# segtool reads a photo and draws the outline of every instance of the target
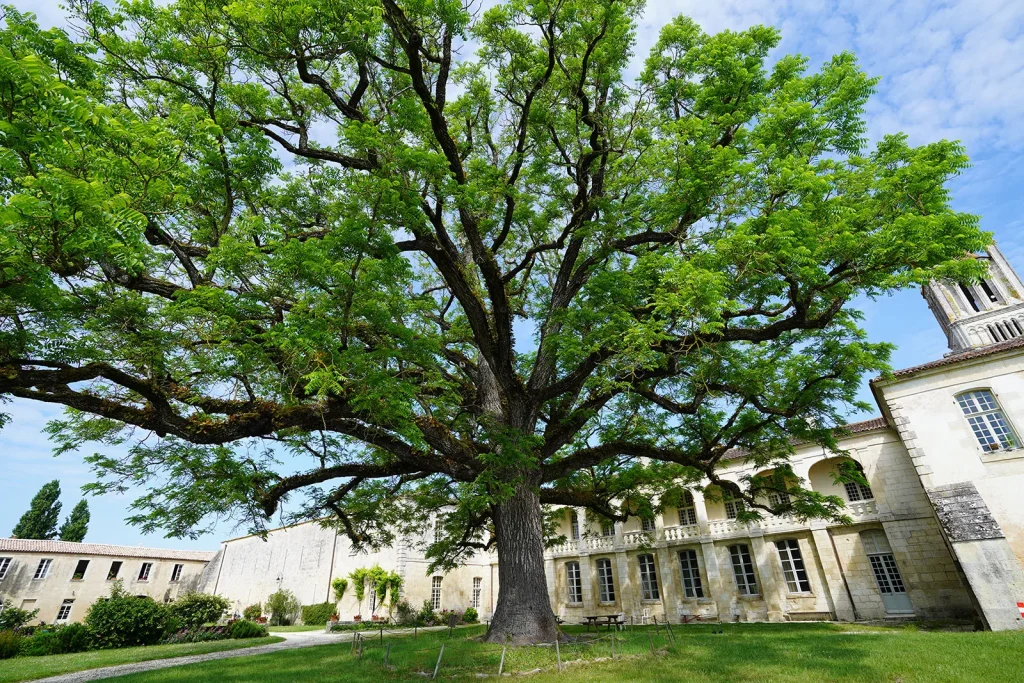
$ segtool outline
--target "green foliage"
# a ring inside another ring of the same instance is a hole
[[[352,580],[354,592],[357,601],[361,606],[365,593],[366,582],[369,572],[369,570],[365,568],[356,568],[349,574],[349,578]]]
[[[8,659],[17,656],[21,650],[23,638],[12,630],[6,629],[0,631],[0,659]]]
[[[326,602],[318,604],[302,606],[301,610],[302,618],[302,623],[308,625],[325,625],[330,618],[336,611],[336,603]]]
[[[282,626],[291,625],[299,616],[301,607],[299,602],[295,596],[291,591],[285,589],[281,589],[269,596],[265,603],[265,608],[270,616],[269,620],[271,625],[278,626]]]
[[[332,588],[334,592],[335,600],[340,602],[343,598],[348,586],[348,582],[346,578],[338,577],[332,581]]]
[[[229,627],[223,626],[205,627],[201,626],[176,630],[174,633],[169,633],[161,640],[161,644],[171,644],[212,642],[230,638]]]
[[[195,628],[208,623],[217,623],[229,606],[228,600],[219,596],[195,592],[191,592],[181,596],[168,606],[171,616],[179,621],[181,625],[187,628]]]
[[[398,625],[405,626],[410,626],[417,623],[418,616],[417,612],[407,599],[401,598],[395,604],[395,619]]]
[[[89,629],[95,646],[102,649],[154,644],[162,638],[168,626],[170,615],[168,609],[149,598],[134,596],[125,591],[120,580],[115,580],[112,585],[110,596],[93,603],[86,615],[84,622]]]
[[[90,492],[143,489],[129,520],[146,530],[192,538],[226,515],[264,531],[285,496],[304,493],[295,518],[320,519],[346,533],[358,551],[393,544],[400,534],[424,534],[443,509],[440,539],[424,543],[433,569],[452,567],[494,539],[492,514],[514,494],[537,495],[544,506],[568,500],[605,517],[652,510],[670,488],[719,483],[715,465],[728,448],[745,449],[754,472],[784,467],[796,439],[836,449],[834,427],[855,407],[863,376],[886,371],[892,347],[868,341],[854,302],[942,278],[968,282],[983,275],[983,261],[964,257],[989,244],[977,218],[952,209],[949,182],[969,166],[962,144],[942,140],[915,147],[895,131],[868,147],[864,111],[877,83],[845,52],[812,69],[804,58],[777,54],[779,32],[765,25],[711,35],[683,16],[663,27],[636,80],[629,69],[642,2],[510,0],[481,12],[448,0],[379,4],[342,0],[314,6],[305,0],[196,3],[72,2],[77,38],[9,8],[0,35],[0,224],[0,313],[18,323],[0,329],[0,392],[70,407],[47,431],[62,453],[96,440],[109,448],[88,458],[98,477]],[[845,519],[841,501],[793,483],[786,512],[800,518]],[[745,506],[744,519],[758,517],[756,481],[729,490]],[[361,603],[366,574],[352,580]],[[497,552],[522,552],[507,539]]]
[[[479,622],[479,616],[477,610],[471,607],[469,607],[463,612],[462,617],[462,621],[471,624]]]
[[[425,599],[417,616],[418,623],[422,625],[432,625],[441,623],[441,618],[434,610],[431,600]]]
[[[235,639],[266,637],[269,631],[263,626],[247,619],[233,621],[228,629],[230,638]]]
[[[70,514],[61,526],[59,530],[59,537],[61,541],[82,542],[87,534],[90,518],[90,514],[87,501],[83,499],[75,505]]]
[[[262,616],[263,609],[261,603],[256,603],[256,604],[248,606],[243,610],[243,616],[245,620],[254,621]]]
[[[38,609],[30,611],[15,607],[13,603],[10,599],[4,599],[0,613],[0,631],[16,631],[24,626],[29,622],[36,618],[39,612]]]
[[[57,534],[57,525],[61,508],[59,500],[61,491],[59,481],[55,479],[43,485],[31,501],[29,510],[23,514],[12,531],[12,536],[27,539],[53,539]]]
[[[42,656],[75,653],[89,650],[92,644],[91,634],[87,626],[77,623],[62,625],[50,626],[37,630],[30,636],[24,638],[21,647],[21,655],[26,656]]]

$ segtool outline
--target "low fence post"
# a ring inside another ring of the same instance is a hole
[[[503,666],[506,653],[507,646],[503,646],[502,654],[499,665],[498,676],[501,677],[503,670]]]
[[[650,632],[649,630],[647,631],[649,638],[650,646],[652,654],[655,652],[655,649],[653,641],[653,636]]]
[[[355,653],[355,644],[359,634],[355,631],[353,631],[351,642],[350,655]]]
[[[558,665],[558,671],[562,671],[562,664],[560,656],[559,639],[556,634],[555,646]]]
[[[361,661],[363,652],[363,640],[361,637],[359,643],[358,655],[359,661]]]
[[[435,667],[433,674],[432,679],[436,679],[437,674],[441,663],[445,646],[443,642],[442,642],[438,658]]]
[[[671,623],[669,619],[666,619],[666,625],[669,635],[671,638],[673,645],[676,645],[677,643],[673,630],[671,628]]]
[[[612,658],[615,659],[616,657],[616,637],[614,631],[611,636],[612,640]]]
[[[390,640],[386,647],[385,655],[384,660],[384,666],[387,667],[388,665],[390,651],[391,645],[391,644]]]

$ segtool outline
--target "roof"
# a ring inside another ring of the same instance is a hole
[[[855,434],[889,427],[885,417],[880,416],[874,418],[838,426],[832,431],[837,432],[837,436],[841,437],[848,433]],[[743,448],[733,448],[726,452],[722,459],[729,460],[746,457],[748,451]],[[804,441],[792,440],[791,444],[796,445],[807,443]]]
[[[890,377],[902,377],[907,376],[923,371],[946,366],[965,361],[983,357],[1014,349],[1024,348],[1024,337],[1020,337],[1011,340],[977,349],[972,349],[949,355],[937,360],[928,363],[899,370],[893,372]],[[879,376],[870,381],[874,384],[890,378],[886,376]]]
[[[211,551],[181,550],[70,542],[66,541],[7,538],[0,538],[0,551],[55,554],[92,555],[153,559],[161,559],[208,562],[217,554]]]

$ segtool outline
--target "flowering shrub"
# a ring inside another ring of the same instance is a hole
[[[198,627],[181,629],[174,633],[164,638],[160,643],[164,644],[194,643],[215,641],[227,639],[231,637],[227,626],[215,626],[211,627]]]
[[[255,621],[262,617],[262,605],[259,603],[246,607],[243,611],[243,616],[246,620]]]
[[[231,622],[227,628],[229,637],[233,639],[251,638],[264,637],[268,635],[268,629],[265,627],[252,621],[242,619]]]

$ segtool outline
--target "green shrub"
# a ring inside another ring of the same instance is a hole
[[[468,624],[477,623],[479,619],[479,616],[477,610],[469,606],[465,611],[462,616],[463,621]]]
[[[275,626],[290,625],[296,620],[300,613],[300,604],[294,594],[288,590],[279,590],[268,597],[265,608],[270,613],[270,624]]]
[[[396,617],[395,617],[397,624],[406,626],[415,624],[417,620],[417,612],[409,602],[403,598],[398,601],[395,606]]]
[[[57,647],[56,635],[53,630],[46,629],[38,631],[33,635],[22,640],[20,652],[21,656],[33,657],[54,654]]]
[[[30,621],[35,618],[39,611],[38,609],[30,611],[14,607],[11,599],[3,600],[2,608],[0,611],[0,631],[8,630],[17,631],[23,627]]]
[[[305,625],[325,625],[336,610],[334,603],[325,602],[319,604],[307,605],[302,607],[302,620]]]
[[[197,643],[224,640],[230,638],[228,627],[224,626],[214,626],[212,627],[202,626],[198,627],[181,629],[171,634],[167,635],[159,641],[162,644]]]
[[[184,628],[196,628],[208,623],[217,623],[230,604],[227,600],[219,596],[193,592],[180,597],[169,606],[170,615],[177,619]]]
[[[7,659],[18,655],[20,652],[23,638],[12,630],[4,630],[0,632],[0,659]]]
[[[266,637],[268,634],[266,627],[248,620],[236,620],[229,626],[228,630],[230,638],[235,639]]]
[[[98,600],[90,608],[85,618],[85,624],[89,628],[94,646],[101,648],[115,648],[153,644],[159,641],[164,635],[169,623],[169,613],[167,609],[150,598],[132,596],[124,590],[121,582],[117,580],[113,584],[110,597]]]
[[[243,616],[245,620],[254,621],[261,617],[263,609],[261,603],[257,603],[246,607],[243,611]]]
[[[88,627],[80,623],[70,623],[54,630],[54,644],[53,649],[49,654],[63,654],[81,652],[89,649],[91,644],[91,635]]]
[[[440,623],[440,617],[433,611],[432,602],[427,598],[423,603],[420,611],[417,617],[417,621],[422,625],[432,625],[436,623]]]

